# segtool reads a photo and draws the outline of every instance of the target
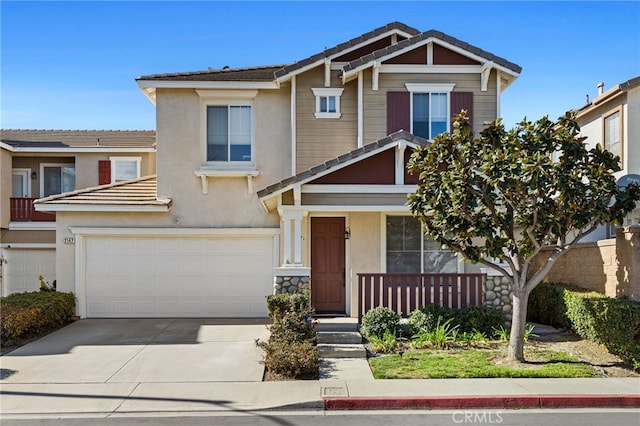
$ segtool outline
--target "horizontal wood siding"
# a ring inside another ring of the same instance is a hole
[[[350,193],[346,194],[324,193],[302,193],[302,205],[339,205],[376,206],[404,206],[407,202],[407,194],[388,194],[366,193]]]
[[[373,92],[371,84],[371,72],[367,71],[363,74],[365,79],[363,84],[364,106],[363,116],[364,124],[364,144],[369,143],[387,136],[387,91],[406,91],[405,82],[420,83],[455,83],[454,92],[473,92],[473,128],[476,133],[482,130],[484,122],[494,120],[496,116],[496,74],[493,70],[489,79],[488,90],[484,92],[480,90],[480,74],[450,74],[446,75],[432,74],[400,74],[380,73],[379,90]]]
[[[296,151],[297,155],[296,172],[302,171],[357,148],[357,81],[353,81],[347,84],[340,99],[342,116],[338,119],[321,119],[315,118],[315,97],[311,89],[324,87],[324,67],[322,66],[298,76],[296,96],[297,108],[297,144]],[[342,87],[341,80],[337,78],[337,72],[332,70],[332,87]]]

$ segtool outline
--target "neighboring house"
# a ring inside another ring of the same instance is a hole
[[[50,283],[57,279],[55,246],[66,242],[56,240],[56,213],[39,212],[34,209],[33,201],[39,198],[122,180],[131,179],[155,173],[155,131],[84,131],[62,130],[13,130],[1,129],[0,134],[0,253],[2,261],[0,268],[0,294],[5,295],[17,292],[31,291],[39,289],[39,275]]]
[[[37,210],[57,213],[57,276],[59,289],[76,292],[80,317],[266,317],[265,295],[311,280],[312,303],[318,313],[355,315],[358,272],[448,272],[477,271],[478,267],[462,263],[457,256],[423,237],[406,204],[408,193],[415,190],[417,179],[404,171],[411,149],[450,129],[450,119],[463,109],[469,111],[475,132],[481,131],[484,122],[500,116],[500,93],[520,75],[520,66],[445,34],[431,30],[424,33],[396,21],[292,64],[235,69],[229,67],[192,72],[149,75],[136,78],[139,86],[157,108],[157,176],[38,200]],[[63,244],[68,237],[76,244]]]
[[[604,83],[598,84],[598,95],[577,111],[577,122],[581,129],[581,134],[587,137],[586,142],[589,147],[593,147],[598,144],[620,157],[622,170],[614,174],[619,182],[623,184],[632,180],[640,183],[640,76],[631,79],[604,91]],[[583,240],[592,241],[616,237],[612,227],[603,227]],[[640,225],[640,206],[635,210],[629,214],[625,220],[624,226]]]

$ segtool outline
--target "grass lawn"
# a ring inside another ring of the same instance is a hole
[[[490,349],[469,349],[422,351],[408,352],[402,356],[398,355],[380,356],[368,359],[375,379],[416,379],[439,378],[558,378],[599,377],[599,373],[590,365],[582,362],[568,353],[544,349],[531,348],[525,350],[525,358],[527,362],[523,364],[508,365],[504,362],[505,356],[504,350]]]

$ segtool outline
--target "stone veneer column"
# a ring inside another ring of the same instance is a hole
[[[310,281],[310,273],[311,269],[309,267],[297,266],[284,266],[282,267],[275,268],[274,279],[274,294],[289,293],[300,293],[305,289],[309,289]]]
[[[508,279],[491,268],[482,268],[481,271],[487,274],[487,279],[485,285],[485,305],[500,309],[504,312],[509,321],[511,320],[513,307],[512,306],[512,288]]]

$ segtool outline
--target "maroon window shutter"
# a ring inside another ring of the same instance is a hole
[[[469,117],[469,121],[472,129],[473,129],[473,92],[451,92],[450,101],[450,114],[452,121],[463,109],[467,111],[467,117]]]
[[[111,183],[111,161],[107,160],[100,160],[99,163],[99,185],[102,185]]]
[[[410,121],[411,120],[410,113],[410,92],[387,92],[387,134],[391,134],[400,130],[403,130],[409,132],[411,128]]]

